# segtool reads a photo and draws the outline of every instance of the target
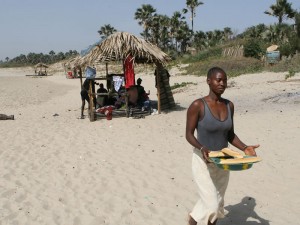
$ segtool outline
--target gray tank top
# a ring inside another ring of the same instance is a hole
[[[225,101],[227,108],[227,118],[223,121],[221,121],[215,118],[211,112],[207,104],[204,99],[200,99],[203,101],[204,105],[204,115],[202,119],[198,121],[197,132],[197,138],[200,144],[201,144],[205,146],[210,150],[215,151],[221,150],[223,148],[228,147],[228,134],[232,127],[232,123],[231,112],[228,99],[227,101],[226,99]]]

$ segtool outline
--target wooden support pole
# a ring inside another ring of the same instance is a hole
[[[89,82],[89,94],[88,92],[89,96],[89,114],[91,123],[93,121],[95,121],[94,106],[94,98],[93,87],[91,86],[94,86],[94,83],[92,79],[90,79]]]
[[[108,74],[108,63],[106,63],[106,77]]]
[[[160,90],[160,69],[161,65],[157,64],[156,65],[156,77],[157,93],[157,97],[158,101],[157,102],[158,110],[158,114],[162,113],[161,112],[161,105]]]
[[[79,78],[80,76],[80,80],[81,90],[82,88],[83,83],[82,80],[82,71],[80,66],[80,73]]]
[[[125,87],[125,108],[126,116],[128,119],[130,115],[128,114],[130,114],[129,111],[129,98],[128,93]],[[122,62],[123,66],[123,70],[125,85],[126,85],[127,80],[126,82],[125,69],[125,63],[126,57],[125,60],[124,58]]]
[[[111,81],[108,80],[108,64],[106,61],[105,65],[106,69],[106,77],[105,75],[106,79],[106,87],[109,92],[111,88]]]

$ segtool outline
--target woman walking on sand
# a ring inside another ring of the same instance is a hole
[[[237,148],[243,151],[247,155],[256,156],[255,148],[260,146],[256,145],[249,146],[243,143],[234,132],[233,118],[234,110],[234,104],[228,100],[221,97],[227,87],[227,76],[223,69],[217,67],[213,67],[208,71],[207,78],[207,83],[209,86],[209,94],[202,98],[195,100],[190,106],[187,111],[186,134],[186,139],[194,148],[192,162],[192,168],[194,179],[198,187],[198,192],[200,197],[189,216],[189,225],[215,225],[218,218],[224,218],[224,197],[229,179],[229,171],[223,170],[216,167],[215,164],[208,162],[208,153],[211,151],[218,151],[228,146],[228,142]],[[194,132],[197,128],[197,137],[195,137]]]

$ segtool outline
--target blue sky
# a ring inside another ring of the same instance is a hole
[[[100,37],[97,32],[102,25],[109,24],[114,27],[119,31],[126,31],[138,35],[142,32],[142,28],[134,18],[134,12],[144,4],[150,4],[156,9],[158,14],[164,14],[170,16],[176,11],[181,11],[185,6],[186,0],[78,0],[0,0],[0,60],[4,60],[6,57],[13,58],[21,54],[27,54],[31,52],[48,54],[52,49],[57,53],[60,51],[65,52],[69,50],[75,50],[79,51],[98,41]],[[230,27],[234,31],[238,33],[243,32],[246,28],[260,23],[264,23],[268,25],[277,22],[276,18],[264,14],[263,12],[268,9],[270,5],[275,3],[276,0],[201,0],[205,4],[198,7],[196,11],[196,17],[194,20],[194,31],[201,30],[206,31]],[[294,9],[300,10],[300,0],[289,0]]]

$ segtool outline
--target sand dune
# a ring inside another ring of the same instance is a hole
[[[110,121],[103,119],[91,123],[88,119],[79,120],[81,103],[79,79],[70,80],[60,73],[50,77],[35,78],[22,76],[28,72],[17,69],[0,69],[0,97],[1,113],[15,115],[15,120],[0,121],[0,225],[9,224],[51,225],[55,224],[70,225],[128,224],[133,225],[145,224],[149,225],[186,224],[187,216],[197,199],[196,186],[192,180],[191,167],[192,148],[185,140],[186,109],[193,100],[207,94],[208,90],[204,77],[182,76],[175,71],[171,73],[171,85],[175,83],[192,82],[197,84],[183,88],[174,95],[177,106],[176,110],[156,115],[148,116],[144,119],[114,118]],[[245,75],[229,79],[229,86],[224,95],[235,103],[235,129],[240,138],[248,144],[262,144],[257,153],[264,159],[249,170],[240,172],[232,172],[229,186],[226,196],[227,217],[219,221],[218,225],[252,225],[259,224],[268,225],[297,224],[300,199],[299,178],[297,173],[300,169],[298,161],[300,126],[300,112],[299,73],[285,82],[284,73],[263,73]],[[150,72],[146,74],[137,74],[142,78],[145,89],[151,92],[150,98],[155,99],[154,75]]]

